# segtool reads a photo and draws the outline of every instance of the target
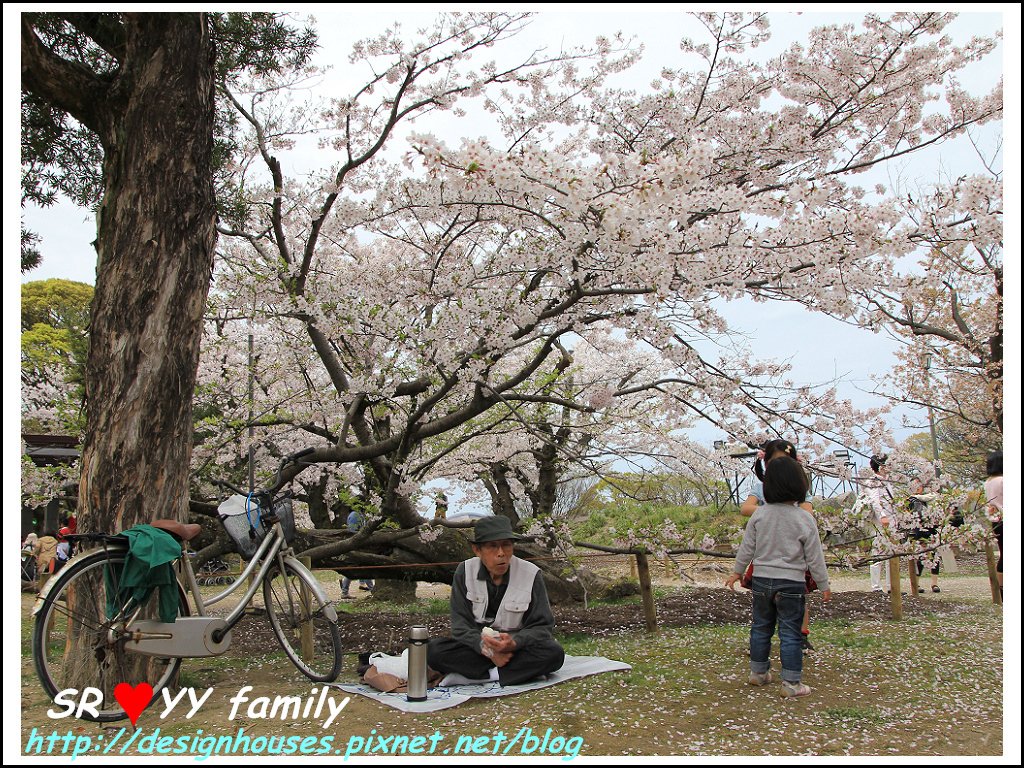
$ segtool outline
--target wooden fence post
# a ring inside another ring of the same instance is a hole
[[[909,568],[908,569],[910,586],[909,591],[909,595],[915,597],[918,595],[918,579],[917,566],[918,560],[915,556],[908,559]]]
[[[993,549],[991,543],[986,543],[986,557],[992,600],[995,605],[1002,605],[1002,592],[998,580],[995,554]]]
[[[645,628],[648,633],[656,630],[657,624],[655,606],[647,555],[642,552],[635,553],[642,598],[645,621]]]
[[[635,557],[631,556],[629,557],[630,567],[630,579],[638,579],[638,571]]]
[[[892,618],[895,620],[902,620],[903,614],[901,588],[901,565],[898,557],[893,557],[888,560],[889,574],[889,581],[892,611]]]

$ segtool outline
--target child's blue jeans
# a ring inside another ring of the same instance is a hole
[[[753,615],[750,636],[750,667],[752,673],[763,673],[768,671],[772,637],[778,624],[781,664],[781,679],[787,682],[799,683],[801,679],[803,655],[801,628],[805,609],[806,585],[804,581],[766,578],[756,576],[752,579]]]

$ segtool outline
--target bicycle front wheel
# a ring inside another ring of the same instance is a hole
[[[336,622],[325,614],[326,604],[317,599],[318,589],[314,589],[315,576],[304,568],[299,568],[286,561],[283,573],[277,565],[266,578],[263,585],[264,602],[272,628],[287,656],[304,675],[315,682],[333,682],[341,670],[341,647],[340,632]]]
[[[73,688],[81,692],[88,688],[97,689],[102,697],[95,705],[95,712],[84,707],[79,716],[102,723],[127,717],[114,695],[114,689],[120,683],[152,685],[154,695],[152,701],[157,701],[161,690],[173,680],[181,659],[149,656],[126,651],[127,633],[124,627],[125,619],[118,605],[118,582],[126,558],[124,550],[102,550],[86,556],[66,567],[59,573],[36,615],[32,639],[32,650],[37,673],[47,696],[55,697],[60,691]],[[179,615],[188,615],[187,601],[179,585]]]

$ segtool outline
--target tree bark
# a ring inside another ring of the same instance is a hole
[[[186,518],[193,425],[192,406],[204,312],[211,275],[215,241],[215,209],[212,173],[214,102],[214,48],[204,13],[124,14],[127,46],[119,75],[111,86],[103,136],[105,192],[98,217],[98,269],[86,376],[87,426],[83,449],[78,514],[83,529],[118,530],[159,517]]]
[[[510,519],[514,528],[519,522],[519,517],[515,509],[515,501],[508,478],[509,467],[502,462],[491,462],[486,473],[480,473],[479,477],[491,498],[492,513],[497,516],[504,516]]]

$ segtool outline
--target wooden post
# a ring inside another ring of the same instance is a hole
[[[637,552],[636,557],[645,621],[645,628],[647,632],[654,632],[657,627],[656,614],[649,567],[648,560],[645,553]]]
[[[894,620],[901,620],[903,616],[900,576],[901,570],[900,562],[898,557],[893,557],[888,560],[892,616]]]
[[[918,581],[917,564],[919,561],[915,556],[908,559],[909,568],[908,569],[910,586],[909,595],[915,597],[918,595]]]
[[[314,660],[313,625],[309,619],[312,615],[312,605],[314,597],[304,583],[300,585],[300,606],[302,621],[300,629],[301,656],[308,661]],[[301,557],[300,561],[312,572],[312,563],[310,557]]]
[[[630,579],[638,579],[638,571],[635,557],[629,556],[630,568]]]
[[[1002,592],[998,580],[995,554],[993,549],[991,543],[986,543],[986,557],[992,600],[995,605],[1002,605]]]
[[[670,557],[666,555],[663,559],[663,565],[666,578],[669,577],[671,573],[671,561]]]

